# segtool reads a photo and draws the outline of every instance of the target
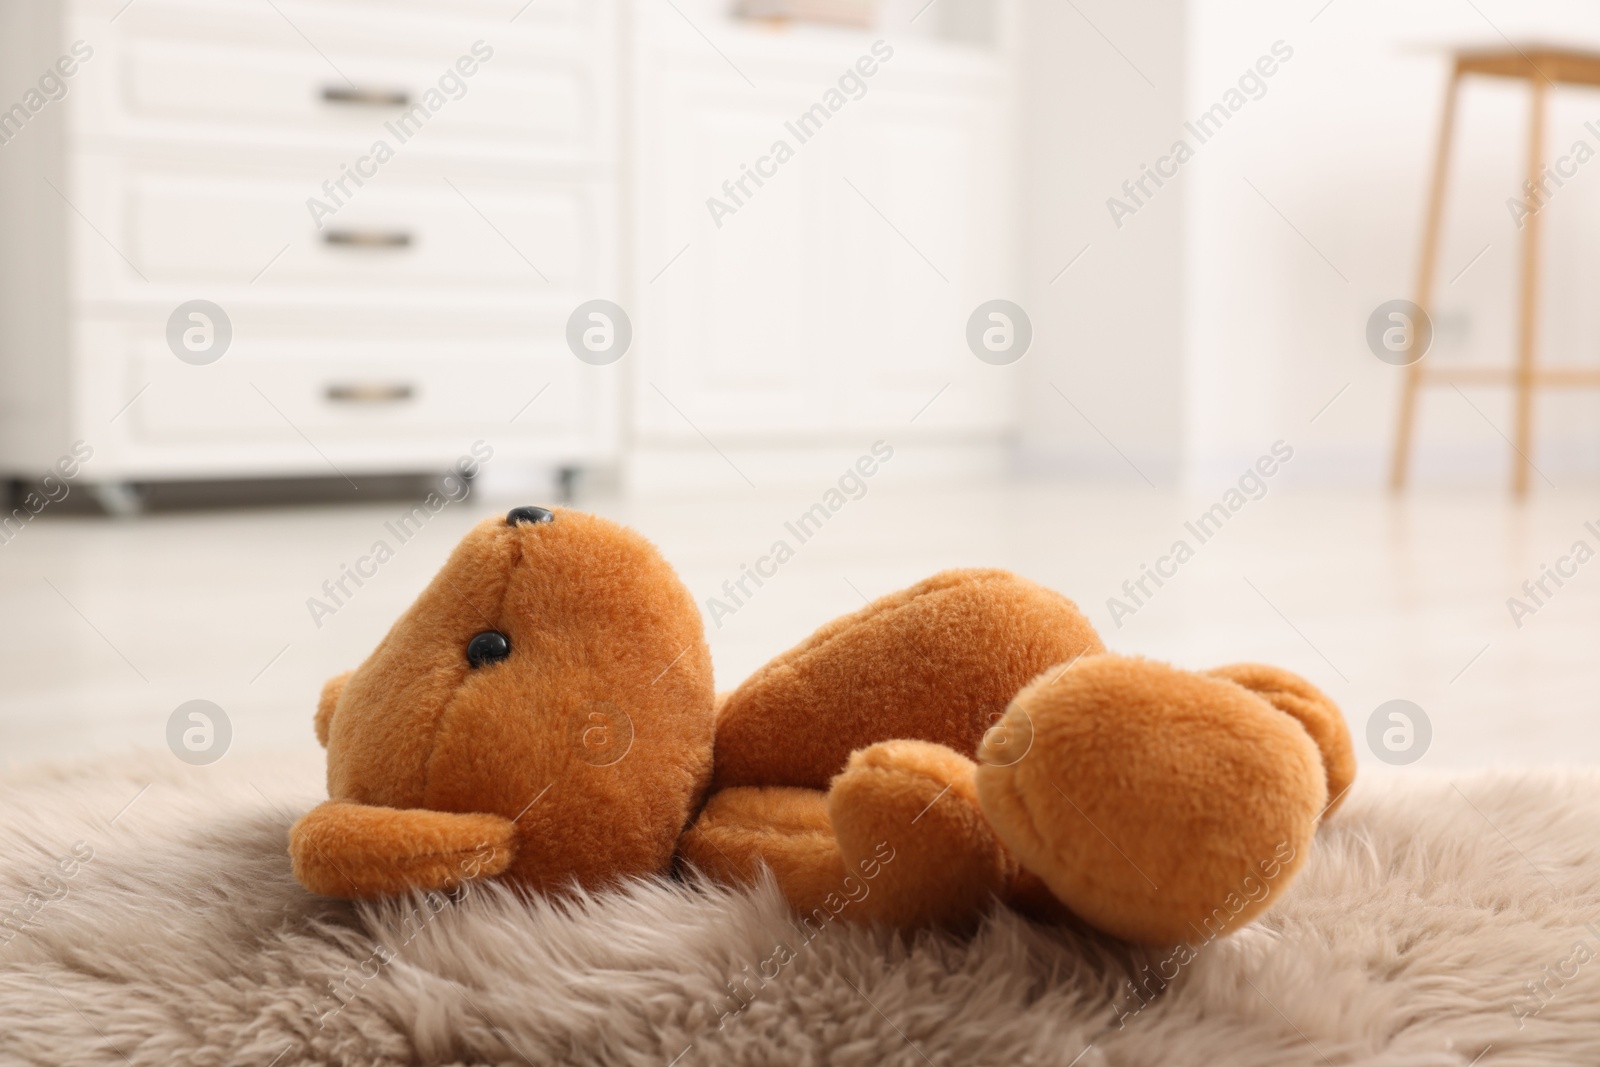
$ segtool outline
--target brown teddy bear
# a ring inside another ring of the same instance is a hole
[[[1152,945],[1202,940],[1235,930],[1268,906],[1302,864],[1319,821],[1340,802],[1355,773],[1349,734],[1337,707],[1304,680],[1273,667],[1241,665],[1197,673],[1109,653],[1072,601],[1004,570],[950,570],[830,623],[717,699],[697,605],[660,554],[639,535],[588,513],[527,507],[478,525],[362,666],[324,686],[315,726],[328,751],[329,799],[290,831],[295,875],[311,891],[356,899],[502,876],[543,892],[669,871],[675,853],[718,879],[747,882],[766,867],[802,916],[882,921],[899,927],[968,925],[997,899],[1044,918],[1076,917],[1109,934]]]

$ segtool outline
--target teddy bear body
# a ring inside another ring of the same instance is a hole
[[[1045,917],[1075,914],[1100,929],[1137,942],[1170,943],[1206,935],[1207,923],[1236,928],[1262,909],[1302,863],[1317,822],[1354,774],[1347,733],[1335,707],[1300,678],[1272,668],[1248,665],[1201,674],[1110,654],[1072,602],[1013,573],[960,569],[940,574],[835,621],[763,668],[722,701],[718,716],[713,794],[679,851],[725,880],[750,880],[769,867],[799,912],[836,911],[902,926],[966,926],[997,898]]]

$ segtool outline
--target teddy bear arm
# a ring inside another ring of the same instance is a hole
[[[501,874],[514,856],[515,823],[497,815],[391,808],[329,800],[312,809],[291,828],[289,849],[296,878],[311,891],[346,899],[366,899],[414,890],[448,890],[465,882]]]

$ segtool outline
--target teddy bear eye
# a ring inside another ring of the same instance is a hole
[[[504,660],[510,655],[511,649],[509,639],[501,632],[494,630],[477,633],[468,643],[466,652],[469,663],[474,669]]]

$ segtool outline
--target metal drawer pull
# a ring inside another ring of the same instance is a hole
[[[398,231],[329,230],[323,233],[323,241],[330,246],[361,248],[406,248],[412,244],[412,235],[408,232]]]
[[[410,94],[406,90],[365,87],[329,85],[322,89],[322,98],[326,103],[355,106],[378,107],[406,107],[410,101]]]
[[[406,383],[346,383],[329,385],[325,390],[325,396],[330,402],[348,404],[388,404],[409,401],[415,396],[413,386]]]

